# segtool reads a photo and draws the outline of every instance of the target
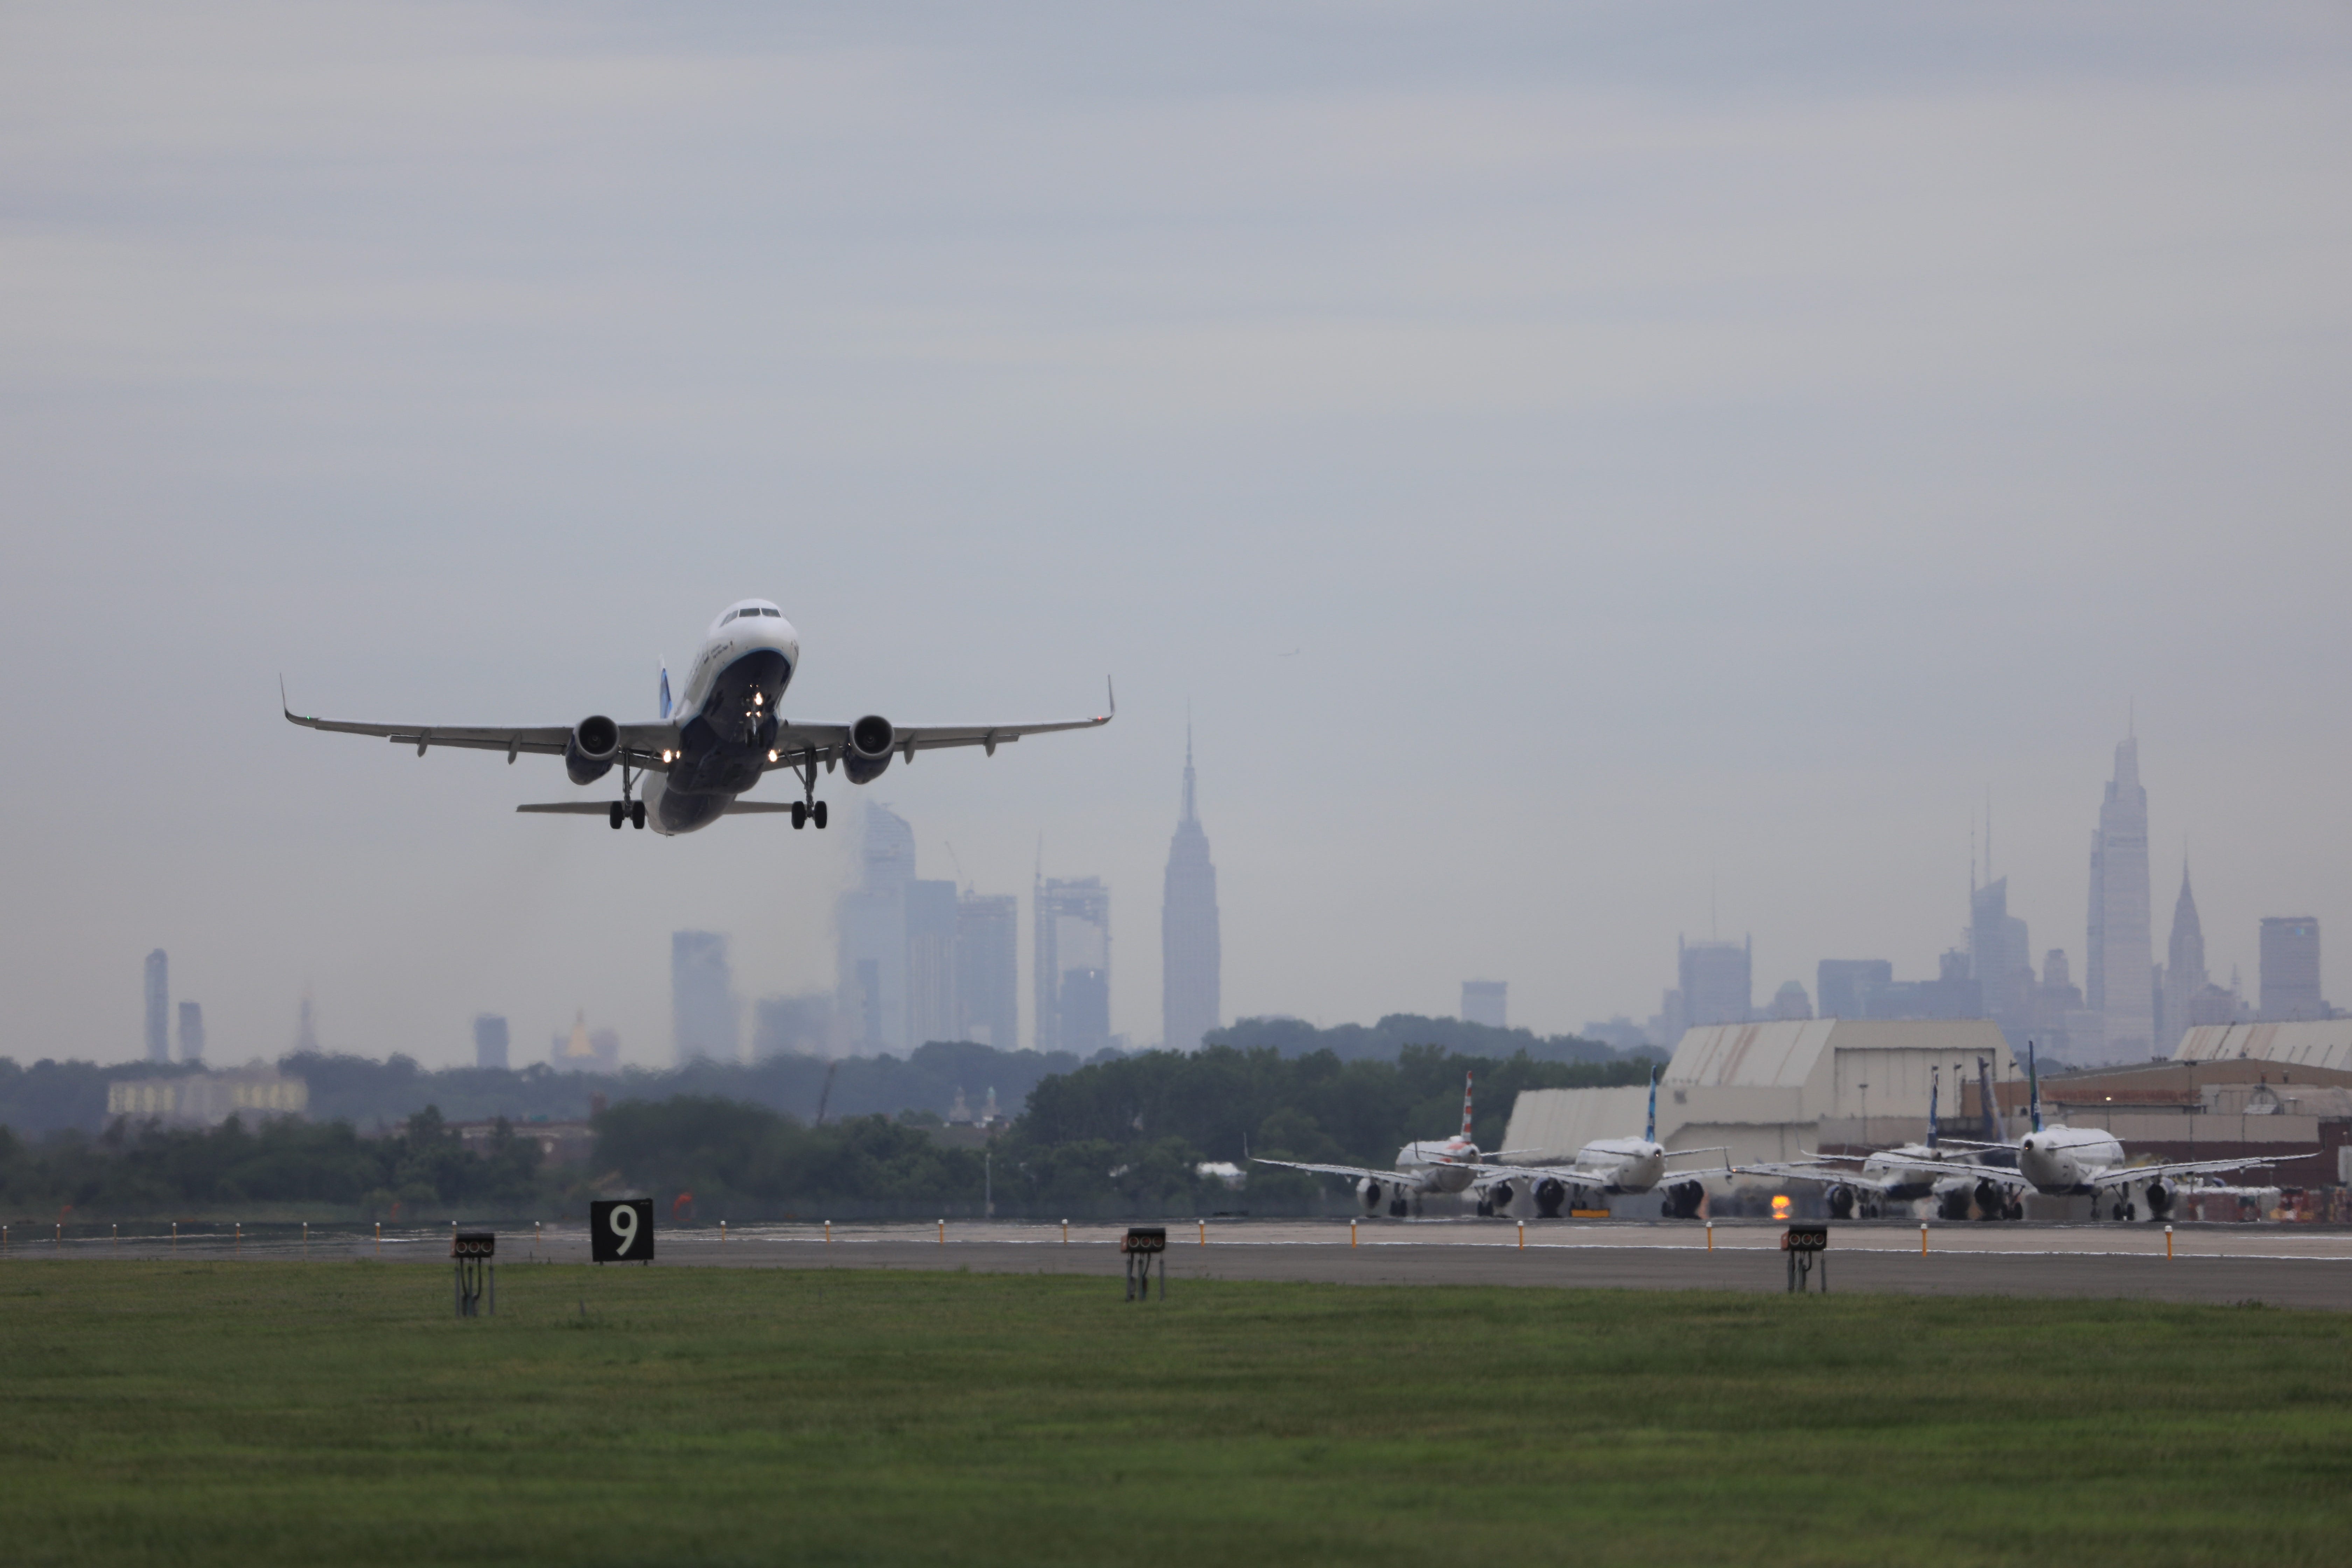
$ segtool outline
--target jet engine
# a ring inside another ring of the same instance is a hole
[[[1975,1200],[1979,1212],[1990,1218],[2007,1217],[2008,1197],[2000,1185],[1991,1182],[1980,1180],[1974,1190]]]
[[[1491,1215],[1505,1215],[1517,1197],[1517,1192],[1510,1181],[1500,1181],[1486,1190],[1480,1206],[1481,1213]]]
[[[1357,1188],[1360,1198],[1367,1213],[1377,1213],[1381,1206],[1385,1194],[1385,1188],[1382,1183],[1368,1177],[1358,1180]]]
[[[1972,1190],[1964,1186],[1937,1194],[1936,1198],[1938,1217],[1948,1221],[1964,1221],[1969,1218]],[[1994,1217],[1995,1211],[1989,1209],[1982,1211],[1987,1218]]]
[[[1855,1208],[1856,1194],[1851,1187],[1840,1184],[1831,1186],[1826,1193],[1826,1205],[1831,1217],[1842,1220],[1853,1218]]]
[[[593,782],[612,769],[618,752],[618,732],[614,721],[601,715],[593,715],[580,721],[567,740],[564,757],[567,773],[572,783],[584,785]]]
[[[1664,1217],[1684,1219],[1696,1218],[1705,1195],[1704,1184],[1696,1181],[1685,1181],[1672,1185],[1665,1190],[1663,1213]]]
[[[895,731],[891,724],[879,715],[867,714],[852,724],[841,763],[851,782],[861,785],[871,782],[885,771],[892,759]]]
[[[1557,1179],[1546,1178],[1537,1184],[1534,1189],[1538,1218],[1558,1218],[1569,1193],[1566,1184]]]
[[[2161,1179],[2150,1181],[2146,1189],[2146,1196],[2150,1220],[2162,1220],[2168,1213],[2174,1201],[2174,1193]]]

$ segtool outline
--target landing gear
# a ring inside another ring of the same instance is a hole
[[[630,804],[629,814],[633,827],[641,830],[646,826],[646,808],[644,801],[640,800]]]
[[[625,762],[622,766],[623,799],[611,805],[608,819],[610,827],[618,831],[625,821],[637,829],[644,829],[646,814],[645,803],[634,797],[632,771]]]
[[[616,831],[621,827],[627,814],[627,808],[622,802],[612,803],[609,812],[609,826]]]
[[[822,831],[827,824],[827,811],[825,802],[814,803],[793,803],[791,807],[793,826],[797,830],[812,825]]]
[[[803,751],[798,770],[802,774],[804,784],[804,801],[792,805],[793,826],[796,831],[812,824],[821,831],[827,826],[827,810],[825,803],[814,800],[817,773],[817,752],[813,749]]]

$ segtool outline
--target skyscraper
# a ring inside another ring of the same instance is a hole
[[[1464,1021],[1498,1028],[1507,1027],[1507,983],[1496,981],[1464,981],[1459,1016]]]
[[[205,1032],[201,1005],[194,1001],[184,1000],[178,1005],[178,1024],[181,1061],[184,1063],[201,1063],[205,1052]]]
[[[1194,770],[1188,732],[1181,814],[1173,836],[1165,874],[1162,917],[1163,973],[1163,1046],[1171,1050],[1197,1050],[1206,1034],[1221,1026],[1221,943],[1214,870],[1209,843],[1197,816]]]
[[[1738,943],[1717,941],[1692,942],[1678,939],[1678,977],[1685,1020],[1689,1026],[1750,1022],[1752,1015],[1752,937]]]
[[[1035,1048],[1042,1052],[1066,1050],[1087,1056],[1108,1045],[1110,941],[1108,890],[1098,879],[1050,879],[1038,877],[1033,894],[1034,933],[1033,944]]]
[[[959,1027],[956,1038],[989,1045],[1005,1051],[1018,1048],[1017,954],[1018,900],[1013,896],[965,894],[958,900],[956,936],[956,1000]]]
[[[1970,953],[1971,976],[1979,990],[1979,1016],[1997,1021],[2012,1047],[2021,1049],[2032,1027],[2035,985],[2027,922],[2006,912],[2006,877],[1976,889],[1971,896]]]
[[[886,807],[869,801],[865,813],[860,885],[840,898],[836,909],[838,936],[837,1010],[849,1050],[859,1053],[902,1052],[910,1048],[908,987],[909,944],[908,890],[915,879],[915,838],[910,824]]]
[[[2264,1022],[2326,1019],[2331,1013],[2322,995],[2319,925],[2315,917],[2263,918],[2260,931],[2260,1016]]]
[[[672,976],[675,1052],[679,1067],[702,1058],[732,1063],[740,1059],[737,1006],[732,990],[726,937],[718,933],[683,930],[673,933]]]
[[[2190,1026],[2194,1001],[2209,984],[2201,925],[2193,897],[2188,868],[2184,861],[2183,879],[2175,908],[2160,994],[2162,1001],[2155,1054],[2169,1054]]]
[[[1892,963],[1885,960],[1822,960],[1817,970],[1817,990],[1821,1018],[1860,1019],[1871,1016],[1868,1003],[1870,993],[1893,985]]]
[[[146,956],[144,973],[145,1038],[146,1058],[152,1062],[167,1062],[171,1060],[168,968],[166,952],[159,948]]]
[[[473,1028],[478,1068],[505,1070],[509,1067],[509,1033],[508,1020],[503,1016],[484,1014],[475,1017]]]
[[[955,946],[959,920],[957,887],[952,881],[913,879],[906,884],[908,1032],[901,1045],[909,1050],[928,1042],[962,1039],[956,1005]]]
[[[2092,844],[2085,989],[2087,1010],[2103,1019],[2104,1040],[2092,1051],[2076,1051],[2075,1060],[2142,1060],[2155,1054],[2154,990],[2146,793],[2138,776],[2136,737],[2129,737],[2116,747],[2115,777],[2108,784]]]

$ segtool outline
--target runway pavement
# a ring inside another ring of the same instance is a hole
[[[1507,1285],[1562,1289],[1781,1290],[1786,1281],[1778,1223],[1718,1223],[1716,1227],[1670,1223],[1528,1224],[1524,1247],[1514,1222],[1213,1221],[1168,1224],[1167,1273],[1171,1291],[1202,1279],[1364,1285]],[[1833,1292],[2108,1298],[2352,1309],[2352,1232],[2273,1225],[2176,1226],[2168,1258],[2163,1227],[2146,1225],[1931,1225],[1924,1256],[1917,1225],[1887,1222],[1833,1226],[1825,1279]],[[1121,1226],[955,1221],[938,1226],[835,1225],[797,1224],[661,1229],[656,1267],[854,1268],[1095,1275],[1118,1289]],[[292,1227],[272,1226],[244,1236],[184,1236],[175,1253],[164,1238],[18,1237],[10,1255],[20,1258],[359,1258],[435,1263],[447,1258],[447,1229],[395,1230],[383,1237],[319,1229],[305,1247]],[[586,1262],[587,1235],[579,1224],[499,1227],[499,1262]]]

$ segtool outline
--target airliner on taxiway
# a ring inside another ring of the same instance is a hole
[[[1466,1071],[1461,1131],[1453,1139],[1416,1141],[1401,1147],[1391,1169],[1387,1171],[1346,1165],[1254,1158],[1253,1163],[1354,1179],[1359,1197],[1368,1212],[1377,1214],[1384,1207],[1392,1217],[1406,1217],[1420,1196],[1436,1194],[1459,1194],[1469,1188],[1486,1167],[1472,1135],[1473,1077]]]
[[[917,751],[977,745],[992,757],[996,747],[1028,735],[1101,726],[1115,715],[1115,695],[1107,690],[1108,712],[1087,719],[1031,724],[899,727],[874,713],[844,724],[785,721],[778,708],[802,658],[796,632],[776,605],[761,599],[732,605],[714,621],[688,672],[681,700],[673,709],[667,670],[660,678],[660,718],[654,722],[623,723],[594,714],[573,725],[528,728],[397,725],[334,721],[297,715],[282,701],[288,721],[311,729],[382,737],[424,752],[432,746],[504,751],[510,764],[520,752],[562,755],[573,784],[588,785],[619,766],[623,797],[617,802],[576,801],[519,805],[517,811],[602,816],[616,829],[625,822],[668,836],[695,831],[726,815],[790,812],[794,827],[827,826],[826,804],[814,799],[818,770],[840,767],[855,784],[871,783],[898,756],[910,765]],[[804,786],[802,802],[752,802],[740,799],[771,767],[793,770]]]

